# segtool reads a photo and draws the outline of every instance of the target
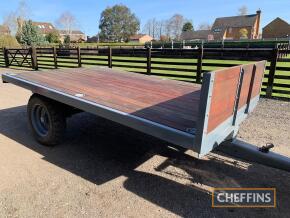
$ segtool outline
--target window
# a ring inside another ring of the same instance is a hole
[[[230,34],[232,33],[232,29],[231,26],[228,30]]]
[[[216,32],[216,33],[221,32],[221,28],[214,28],[213,31]]]

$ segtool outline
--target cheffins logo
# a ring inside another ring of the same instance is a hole
[[[215,188],[212,192],[212,207],[276,207],[276,188]]]

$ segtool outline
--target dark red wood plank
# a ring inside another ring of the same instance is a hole
[[[235,67],[222,70],[215,72],[215,76],[212,95],[209,115],[207,132],[209,133],[214,129],[220,124],[233,114],[234,105],[235,103],[235,99],[240,72],[240,66]]]
[[[193,84],[165,79],[158,78],[153,76],[140,75],[121,71],[103,68],[78,68],[76,69],[64,69],[39,72],[26,72],[17,75],[19,77],[68,94],[74,95],[78,93],[85,94],[84,99],[128,113],[165,125],[184,131],[188,128],[193,128],[197,119],[198,108],[199,104],[200,90],[201,86],[198,84]]]

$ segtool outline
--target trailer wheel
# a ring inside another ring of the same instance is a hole
[[[29,100],[27,108],[29,123],[29,125],[36,140],[42,144],[49,146],[55,145],[61,142],[66,128],[66,117],[64,113],[63,108],[59,103],[36,94],[33,94]]]

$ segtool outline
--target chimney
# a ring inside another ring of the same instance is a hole
[[[261,17],[261,9],[259,9],[256,11],[257,17],[256,26],[255,37],[253,38],[258,38],[259,34],[260,25]]]

